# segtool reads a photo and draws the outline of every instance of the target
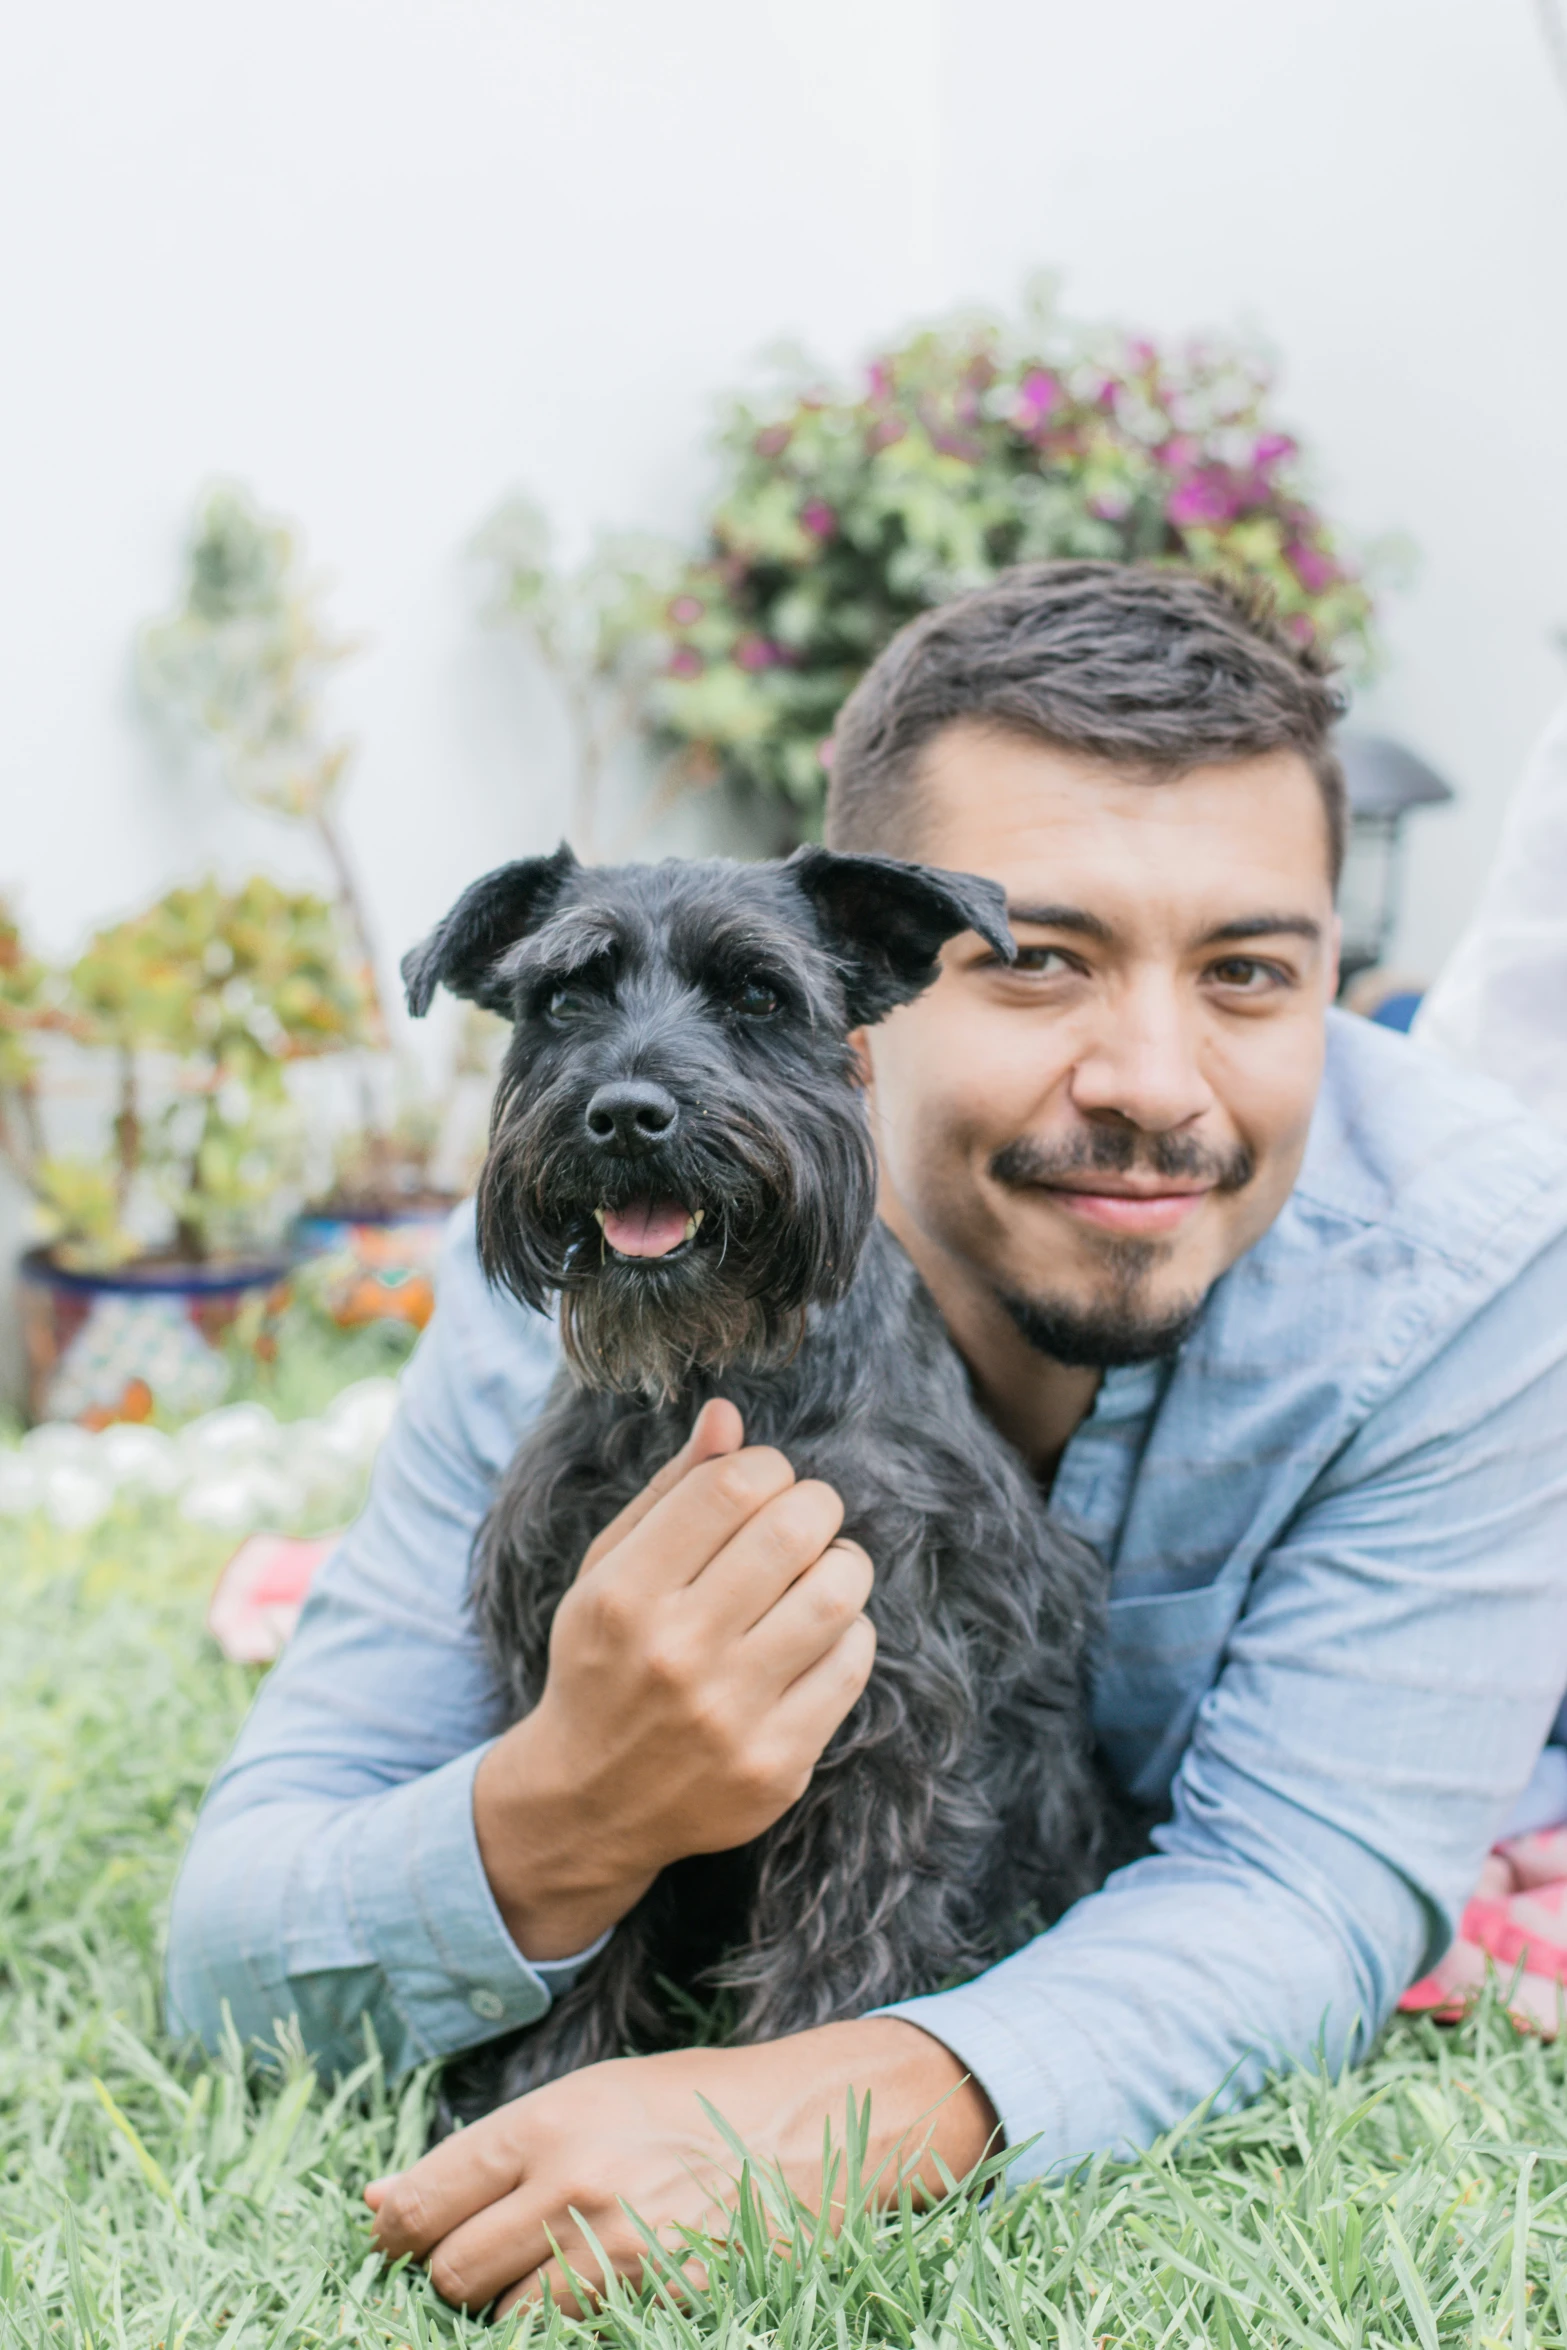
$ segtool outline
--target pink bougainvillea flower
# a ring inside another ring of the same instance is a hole
[[[866,435],[867,447],[873,453],[890,446],[905,437],[908,427],[905,419],[895,416],[885,416],[877,419]]]
[[[833,508],[820,498],[811,498],[806,501],[800,510],[799,519],[802,526],[809,534],[819,539],[825,539],[833,535],[837,527],[837,516]]]
[[[883,401],[890,395],[892,388],[892,377],[890,368],[885,360],[879,359],[872,362],[867,369],[867,396],[874,401]]]
[[[1058,380],[1046,370],[1036,368],[1028,371],[1019,384],[1015,414],[1016,421],[1026,429],[1034,429],[1045,422],[1064,397]]]
[[[1171,472],[1186,473],[1198,460],[1198,445],[1193,435],[1177,433],[1153,451],[1156,461]]]
[[[835,742],[833,736],[828,736],[817,745],[817,760],[825,772],[831,772],[835,755]]]
[[[680,626],[688,626],[702,618],[705,608],[700,599],[688,594],[681,594],[672,599],[668,608],[668,615],[671,621]]]
[[[756,634],[749,634],[740,638],[732,657],[741,669],[754,673],[779,665],[779,648],[768,639]]]
[[[1288,633],[1295,641],[1303,646],[1309,645],[1314,641],[1315,633],[1313,622],[1307,614],[1298,612],[1288,616],[1285,625]]]
[[[1241,504],[1234,479],[1227,468],[1211,465],[1197,469],[1174,487],[1166,503],[1166,516],[1177,527],[1202,527],[1223,524],[1233,519]]]
[[[691,678],[701,674],[704,667],[702,657],[693,647],[683,645],[676,648],[671,655],[667,665],[667,672],[676,677]]]
[[[1293,458],[1298,452],[1298,444],[1290,435],[1278,433],[1262,434],[1255,443],[1254,462],[1260,468],[1264,469]]]
[[[1339,566],[1323,549],[1295,541],[1285,549],[1286,559],[1300,584],[1309,594],[1320,594],[1339,581],[1341,575]]]
[[[775,459],[787,448],[792,437],[792,430],[787,424],[777,423],[763,428],[756,433],[753,445],[757,454],[766,459]]]

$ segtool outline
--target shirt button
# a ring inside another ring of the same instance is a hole
[[[477,2017],[487,2021],[499,2020],[505,2014],[505,2003],[502,1997],[492,1989],[481,1987],[469,1993],[468,2004],[471,2010]]]

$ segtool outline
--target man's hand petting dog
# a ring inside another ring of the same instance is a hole
[[[799,1799],[826,1744],[864,1689],[875,1657],[875,1631],[864,1612],[874,1569],[860,1546],[838,1538],[843,1506],[830,1485],[796,1478],[784,1455],[768,1447],[746,1447],[735,1407],[717,1400],[705,1406],[684,1449],[595,1541],[552,1624],[547,1682],[538,1706],[490,1747],[474,1779],[474,1817],[482,1862],[509,1932],[528,1959],[568,1957],[625,1915],[666,1864],[695,1854],[730,1850],[755,1838]]]
[[[989,2101],[946,2048],[911,2023],[880,2017],[832,2024],[771,2043],[735,2048],[703,2048],[599,2063],[553,2081],[444,2140],[406,2172],[367,2187],[378,2247],[389,2260],[406,2254],[427,2262],[438,2292],[476,2314],[497,2300],[496,2316],[549,2290],[566,2310],[581,2311],[568,2269],[593,2297],[604,2281],[594,2241],[615,2273],[640,2277],[648,2247],[634,2214],[678,2257],[682,2228],[721,2233],[738,2162],[703,2106],[711,2106],[759,2161],[770,2162],[804,2203],[816,2209],[822,2190],[824,2126],[840,2143],[848,2093],[869,2097],[869,2168],[885,2201],[895,2198],[900,2177],[934,2197],[983,2158],[998,2127]]]

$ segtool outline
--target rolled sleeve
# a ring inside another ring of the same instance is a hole
[[[1567,1250],[1558,1240],[1362,1425],[1267,1552],[1246,1593],[1173,1785],[1171,1818],[1155,1833],[1155,1854],[1120,1872],[1044,1936],[968,1985],[891,2009],[944,2041],[987,2089],[1026,2174],[1096,2151],[1143,2146],[1209,2096],[1231,2105],[1254,2093],[1272,2066],[1361,2056],[1406,1986],[1446,1947],[1485,1853],[1529,1779],[1567,1683]]]

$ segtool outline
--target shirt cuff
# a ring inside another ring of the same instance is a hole
[[[579,1954],[533,1966],[511,1939],[483,1869],[473,1820],[472,1781],[487,1746],[480,1746],[370,1802],[350,1859],[348,1891],[359,1940],[379,1969],[405,2037],[406,2062],[446,2056],[538,2021],[579,1969],[607,1942],[608,1934]]]
[[[912,2023],[945,2046],[988,2097],[998,2119],[1008,2154],[1008,2173],[1015,2183],[1079,2162],[1094,2149],[1092,2132],[1084,2132],[1082,2115],[1092,2109],[1094,2074],[1092,2052],[1081,2034],[1060,2028],[1065,2019],[1054,2014],[1051,2034],[1055,2063],[1045,2063],[1035,2034],[1021,2028],[1018,1996],[994,1995],[991,1981],[1003,1968],[994,1968],[971,1982],[874,2011]],[[1043,2000],[1036,1995],[1032,2003],[1035,2021]],[[1131,2143],[1111,2151],[1132,2153]]]

